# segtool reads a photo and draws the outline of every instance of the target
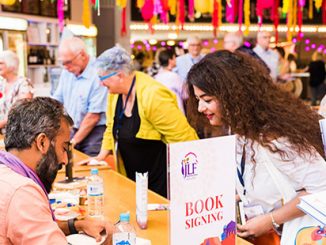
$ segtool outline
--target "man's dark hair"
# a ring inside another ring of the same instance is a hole
[[[21,150],[31,148],[33,142],[39,133],[45,133],[50,140],[52,140],[57,136],[61,123],[61,119],[66,120],[69,125],[73,125],[73,122],[70,116],[66,113],[62,104],[56,100],[48,97],[38,97],[31,99],[23,99],[16,102],[10,110],[6,127],[6,132],[4,141],[6,150],[14,149]]]
[[[172,60],[175,55],[175,53],[171,50],[165,49],[167,50],[162,50],[160,53],[158,59],[159,57],[159,62],[162,67],[167,67],[169,65],[169,61],[171,58]]]

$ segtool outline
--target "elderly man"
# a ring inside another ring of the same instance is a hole
[[[106,107],[107,89],[100,85],[98,76],[93,65],[95,59],[90,57],[87,53],[85,44],[81,39],[74,37],[63,40],[59,47],[58,59],[65,68],[61,74],[58,87],[53,96],[56,99],[62,103],[67,111],[72,117],[74,121],[73,133],[71,141],[74,147],[88,155],[93,156],[97,155],[100,150],[103,134],[105,130],[105,115]]]
[[[223,42],[224,49],[228,50],[231,52],[239,51],[242,52],[246,53],[257,59],[269,72],[270,70],[263,60],[249,47],[243,45],[243,37],[242,33],[238,32],[228,32],[224,37],[224,44]]]
[[[107,233],[112,228],[103,221],[95,221],[88,218],[81,220],[70,220],[66,222],[56,223],[53,212],[49,204],[48,196],[57,173],[63,164],[67,164],[67,150],[69,145],[70,127],[73,123],[70,117],[65,113],[62,105],[57,101],[50,98],[38,97],[34,99],[24,99],[16,103],[9,113],[4,143],[7,152],[0,151],[0,244],[67,244],[65,235],[82,231],[100,240],[100,233],[107,226]]]
[[[188,73],[191,67],[202,59],[203,57],[200,52],[202,47],[200,38],[196,36],[192,36],[194,37],[189,37],[187,41],[188,45],[188,53],[184,55],[177,57],[176,62],[176,68],[175,70],[181,78],[185,81]]]
[[[269,48],[271,36],[269,32],[263,31],[257,33],[257,44],[255,48],[253,49],[256,54],[261,58],[268,67],[270,71],[270,74],[273,80],[276,81],[279,74],[278,69],[279,63],[278,59],[278,55],[276,52]]]

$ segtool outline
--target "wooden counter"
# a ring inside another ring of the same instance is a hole
[[[105,203],[105,217],[113,223],[118,221],[120,212],[130,211],[130,219],[136,230],[138,238],[139,237],[151,240],[152,245],[169,245],[169,211],[148,211],[148,227],[146,230],[142,230],[137,226],[135,213],[136,207],[136,186],[134,182],[106,166],[75,166],[73,169],[74,176],[89,176],[91,168],[95,167],[99,169],[99,175],[104,179]],[[167,199],[151,191],[148,191],[148,203],[170,203]],[[74,162],[78,162],[84,159],[88,158],[88,156],[76,150],[73,151]],[[65,173],[64,168],[59,171],[56,181],[65,179]],[[251,244],[237,237],[237,245],[244,245]]]

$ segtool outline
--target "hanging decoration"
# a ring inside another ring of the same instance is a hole
[[[91,16],[90,9],[89,0],[83,0],[83,6],[82,21],[83,25],[87,28],[89,28],[91,25]]]
[[[239,32],[243,33],[242,32],[242,31],[243,15],[243,0],[239,0],[238,5],[238,20]]]
[[[0,0],[0,4],[5,5],[11,5],[15,4],[16,0]]]
[[[181,25],[181,29],[183,30],[183,28],[185,21],[185,0],[178,0],[178,7],[177,20],[176,18],[177,25]]]
[[[322,6],[322,23],[325,24],[326,24],[326,1],[323,1]]]
[[[284,14],[288,13],[289,9],[290,1],[293,1],[291,0],[283,0],[282,14],[283,13]]]
[[[121,25],[120,34],[121,36],[125,36],[127,34],[126,21],[126,14],[127,0],[117,0],[116,4],[121,8]],[[97,0],[95,1],[100,1],[98,0]]]
[[[168,5],[170,10],[170,14],[172,15],[176,15],[177,4],[177,0],[168,0]]]
[[[213,1],[209,0],[195,0],[195,8],[197,12],[204,13],[212,13],[213,11]]]
[[[311,19],[313,18],[313,0],[309,0],[308,18]]]
[[[298,34],[298,38],[301,39],[302,33],[301,35],[302,31],[303,17],[303,9],[305,4],[305,0],[300,0],[298,1],[297,18],[298,27],[299,29]]]
[[[59,27],[59,31],[62,32],[64,27],[64,0],[57,0],[57,11],[58,21]]]
[[[272,13],[272,18],[274,26],[275,38],[275,42],[277,45],[279,37],[278,33],[279,17],[279,10],[278,12],[279,4],[279,0],[275,0],[274,4],[273,2]]]
[[[152,0],[145,0],[145,2],[141,10],[141,14],[144,20],[148,23],[150,31],[153,32],[153,30],[152,26],[153,22],[151,21],[154,15],[154,1]]]
[[[244,34],[246,37],[249,33],[250,21],[250,0],[245,0],[244,3],[244,24],[246,28],[245,29]]]
[[[190,21],[194,21],[194,0],[188,0],[188,17]]]
[[[213,30],[213,34],[215,38],[217,35],[217,30],[219,23],[218,24],[219,18],[218,20],[219,9],[219,5],[218,0],[214,0],[213,5],[214,3],[213,10],[212,20]]]
[[[141,9],[143,7],[145,0],[137,0],[137,8]]]
[[[322,5],[323,0],[315,0],[315,7],[317,10],[318,11],[319,11]]]
[[[230,2],[227,2],[226,7],[226,21],[230,23],[234,23],[235,20],[237,16],[237,0],[230,0]]]

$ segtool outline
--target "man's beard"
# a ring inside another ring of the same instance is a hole
[[[51,144],[46,155],[42,157],[38,164],[36,168],[36,173],[40,179],[44,186],[48,194],[52,189],[52,185],[57,175],[58,169],[59,171],[62,167],[62,163],[60,164],[58,163],[58,159],[55,150],[54,146]]]

